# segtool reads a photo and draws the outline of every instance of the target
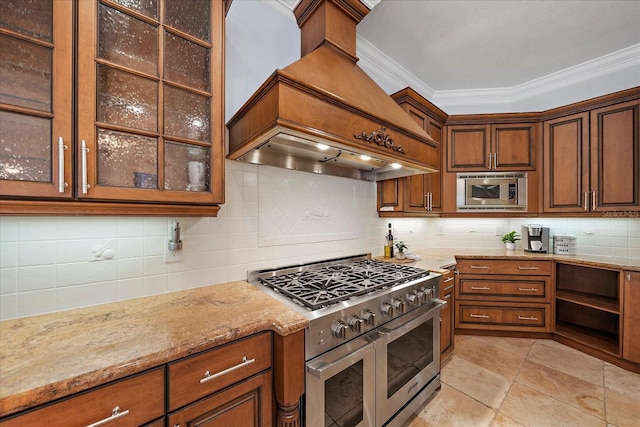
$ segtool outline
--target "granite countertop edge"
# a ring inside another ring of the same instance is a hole
[[[526,252],[522,250],[490,249],[464,249],[452,248],[450,249],[438,249],[437,251],[448,253],[455,264],[455,258],[480,259],[495,259],[500,260],[505,259],[522,260],[522,259],[563,262],[603,268],[607,268],[631,271],[640,271],[640,259],[580,254],[572,255],[568,255],[549,253],[542,253]],[[418,255],[423,252],[429,255],[430,251],[417,251]]]
[[[245,281],[236,281],[158,295],[0,322],[0,418],[9,415],[117,380],[263,331],[272,331],[284,336],[303,330],[308,324],[307,319]]]

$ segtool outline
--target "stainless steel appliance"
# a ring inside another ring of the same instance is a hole
[[[524,250],[528,252],[533,252],[546,253],[549,249],[549,228],[538,224],[521,225],[521,233],[523,237],[524,246]]]
[[[442,276],[410,265],[389,263],[370,259],[369,254],[302,265],[249,272],[249,281],[267,291],[309,319],[309,326],[305,333],[306,386],[303,407],[306,427],[326,426],[365,427],[401,424],[426,401],[439,386],[440,358],[440,311],[445,302],[437,298]]]
[[[486,173],[457,173],[457,211],[510,211],[517,210],[522,211],[527,209],[527,173],[503,173],[490,172]]]

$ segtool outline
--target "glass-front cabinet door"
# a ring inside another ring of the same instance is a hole
[[[72,198],[72,193],[72,57],[72,1],[22,0],[0,0],[0,195],[57,198]]]
[[[78,89],[77,194],[80,199],[95,199],[190,203],[223,203],[223,122],[222,101],[223,9],[220,0],[167,1],[161,0],[97,0],[78,2]]]

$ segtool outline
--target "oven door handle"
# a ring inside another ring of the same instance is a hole
[[[429,318],[435,318],[437,312],[439,312],[448,302],[440,299],[435,299],[432,301],[436,304],[431,309],[415,318],[405,323],[402,323],[399,327],[390,329],[386,327],[382,327],[377,331],[379,335],[383,337],[386,342],[389,342],[394,340],[423,323]]]
[[[365,344],[343,356],[332,361],[327,362],[320,360],[307,364],[307,371],[324,381],[324,379],[328,378],[343,370],[357,361],[365,358],[366,354],[374,351],[373,343],[367,341]]]

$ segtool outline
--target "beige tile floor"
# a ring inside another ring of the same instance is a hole
[[[474,426],[509,426],[530,427],[569,426],[573,427],[594,426],[640,426],[640,375],[630,372],[551,340],[474,336],[456,336],[455,351],[443,368],[441,374],[442,387],[417,416],[410,421],[409,427]]]

